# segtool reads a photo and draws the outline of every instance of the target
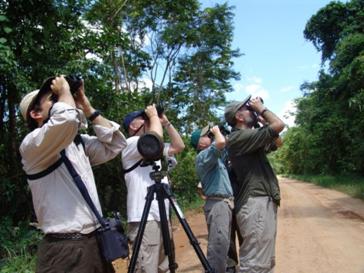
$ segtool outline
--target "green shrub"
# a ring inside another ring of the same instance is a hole
[[[20,222],[18,226],[14,226],[10,218],[6,217],[1,220],[0,231],[0,273],[11,272],[33,272],[35,267],[35,257],[37,246],[42,236],[40,232],[35,229],[30,227],[28,222]]]

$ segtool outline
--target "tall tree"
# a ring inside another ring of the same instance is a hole
[[[194,124],[200,124],[204,122],[201,117],[211,120],[216,119],[214,111],[225,99],[224,93],[231,90],[230,79],[238,78],[238,74],[232,70],[233,58],[239,56],[238,50],[231,50],[232,32],[232,8],[225,4],[203,9],[197,0],[178,1],[166,0],[97,0],[48,0],[14,1],[0,0],[0,130],[0,184],[1,200],[5,200],[5,205],[0,208],[0,215],[9,214],[15,221],[29,217],[30,200],[25,177],[21,169],[18,147],[26,132],[23,120],[19,117],[18,104],[24,94],[39,87],[44,78],[60,73],[68,74],[79,71],[85,78],[86,91],[94,106],[104,112],[107,117],[120,122],[126,113],[143,107],[150,102],[164,102],[169,116],[177,126],[188,132]],[[119,209],[125,191],[120,180],[122,176],[120,162],[116,160],[95,170],[102,203],[106,209]],[[185,163],[191,167],[191,154],[187,154]],[[188,121],[188,126],[182,127]]]
[[[109,54],[118,53],[114,66],[117,71],[124,71],[119,79],[125,89],[149,90],[150,94],[146,98],[147,102],[163,102],[167,108],[172,109],[174,117],[179,116],[179,125],[190,123],[186,131],[190,131],[193,124],[202,125],[202,116],[207,120],[216,120],[216,115],[213,111],[225,101],[225,93],[232,90],[230,79],[239,79],[239,74],[232,70],[233,58],[240,56],[238,49],[231,49],[233,30],[232,20],[233,16],[232,9],[226,4],[220,5],[202,10],[197,0],[179,1],[161,1],[139,0],[128,2],[123,2],[123,8],[116,9],[114,5],[108,5],[110,1],[104,0],[95,5],[88,15],[89,21],[97,25],[106,20],[105,26],[111,26],[112,31],[104,30],[105,35],[111,37],[119,37],[112,39],[117,42],[108,49]],[[149,82],[151,85],[141,85],[142,82]]]
[[[304,140],[310,148],[306,158],[301,158],[301,162],[287,156],[287,160],[293,160],[304,166],[301,171],[320,173],[330,173],[351,172],[364,174],[364,161],[361,155],[364,151],[364,144],[362,140],[364,128],[363,114],[364,102],[364,0],[354,0],[347,2],[332,2],[312,16],[308,22],[304,31],[304,36],[322,53],[322,63],[326,65],[326,69],[322,69],[319,73],[319,81],[302,85],[305,96],[298,100],[298,111],[296,121],[299,127],[295,130],[301,130],[301,134],[290,134],[289,138],[301,137],[303,135],[308,136]]]

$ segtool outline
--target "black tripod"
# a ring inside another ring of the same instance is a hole
[[[134,273],[135,267],[147,220],[152,201],[153,201],[155,192],[158,203],[164,249],[166,256],[168,256],[169,264],[169,269],[171,273],[175,273],[177,268],[172,252],[172,248],[164,199],[168,199],[179,220],[195,251],[200,261],[204,268],[206,273],[212,273],[214,272],[208,262],[199,245],[199,243],[193,234],[181,210],[176,202],[172,197],[170,188],[168,184],[161,183],[162,178],[165,176],[164,172],[159,171],[159,167],[154,161],[151,163],[154,171],[149,174],[151,178],[156,183],[148,187],[148,192],[146,197],[146,201],[137,235],[135,240],[133,252],[128,270],[128,273]]]

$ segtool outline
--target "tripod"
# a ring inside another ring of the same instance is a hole
[[[164,199],[168,199],[179,220],[195,251],[200,261],[204,268],[206,273],[213,273],[214,271],[209,264],[199,245],[199,243],[193,234],[183,214],[176,201],[172,197],[170,188],[168,184],[161,183],[162,178],[165,176],[164,172],[159,171],[159,167],[154,161],[151,163],[154,171],[150,173],[150,178],[156,183],[148,187],[148,191],[146,197],[146,201],[138,231],[134,244],[133,252],[128,270],[128,273],[134,273],[137,260],[149,212],[155,193],[157,198],[160,218],[164,250],[167,257],[168,255],[169,265],[169,269],[171,273],[175,273],[177,268],[172,251],[172,247],[171,242],[167,217]]]

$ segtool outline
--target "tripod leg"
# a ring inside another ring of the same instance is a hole
[[[161,228],[163,239],[163,243],[166,257],[167,256],[168,256],[169,264],[169,268],[171,273],[175,273],[177,266],[174,259],[172,250],[169,227],[168,222],[164,200],[167,198],[163,190],[163,185],[159,184],[156,184],[157,188],[157,198],[158,202],[160,219],[161,224]]]
[[[141,220],[137,234],[133,247],[133,252],[128,270],[128,273],[134,273],[137,260],[145,228],[147,221],[148,216],[152,201],[153,201],[154,197],[155,189],[155,185],[151,185],[153,186],[148,187],[148,192],[146,197],[146,201],[143,212]]]
[[[190,243],[193,247],[199,259],[205,270],[205,272],[212,273],[214,272],[214,270],[210,265],[205,256],[199,245],[199,243],[188,224],[183,214],[176,201],[172,198],[170,194],[168,194],[168,199],[178,218],[184,230],[190,241]]]

